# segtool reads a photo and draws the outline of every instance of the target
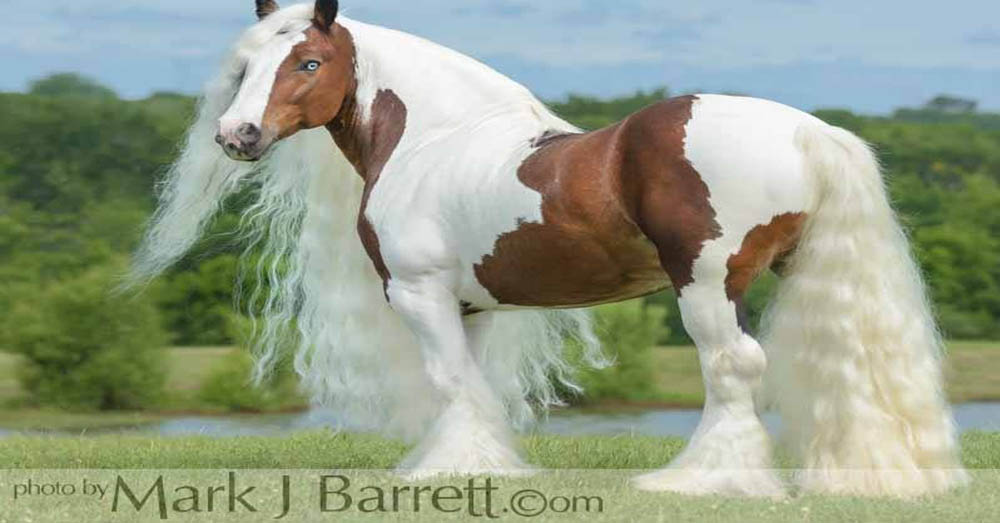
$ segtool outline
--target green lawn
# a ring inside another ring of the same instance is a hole
[[[949,341],[945,363],[947,392],[951,401],[957,403],[976,401],[1000,400],[1000,341]],[[704,398],[697,354],[693,347],[664,347],[656,350],[654,356],[657,369],[657,380],[663,404],[683,406],[700,407]]]
[[[657,468],[668,462],[683,447],[683,439],[632,436],[602,437],[531,436],[521,440],[526,457],[541,468],[562,470],[523,479],[497,479],[502,496],[528,488],[543,492],[551,499],[598,496],[604,504],[602,513],[548,513],[532,520],[599,521],[838,521],[960,522],[1000,520],[1000,433],[966,433],[962,442],[964,463],[974,471],[972,486],[922,501],[878,500],[802,495],[779,501],[689,497],[638,492],[628,487],[628,479],[642,470]],[[373,436],[315,431],[278,438],[255,437],[235,438],[184,437],[168,438],[131,435],[7,437],[0,447],[0,491],[7,493],[27,481],[103,481],[110,485],[120,475],[147,487],[159,474],[175,483],[213,487],[228,470],[241,470],[240,482],[249,485],[277,485],[286,473],[304,501],[285,521],[384,520],[386,515],[322,514],[306,502],[317,495],[316,478],[332,469],[352,471],[346,474],[358,484],[383,486],[403,484],[399,478],[376,471],[394,466],[409,450],[403,443]],[[949,358],[950,395],[957,401],[1000,398],[1000,343],[952,343]],[[31,498],[0,504],[0,521],[160,521],[156,511],[110,513],[108,504],[85,498]],[[0,410],[0,428],[94,428],[137,424],[161,419],[167,413],[116,413],[78,414],[21,408]],[[664,403],[697,406],[702,401],[696,352],[689,348],[665,348],[656,350],[657,372]],[[178,397],[191,397],[214,367],[232,350],[227,348],[170,349],[169,390]],[[21,396],[14,374],[15,357],[0,354],[0,399],[11,405]],[[271,521],[281,510],[276,495],[264,499],[258,513],[238,515],[238,521]],[[408,521],[458,520],[460,516],[425,510],[419,514],[405,510],[389,519]],[[172,512],[170,520],[195,521],[233,520],[223,514],[204,513],[186,517]],[[464,485],[464,481],[450,480],[430,485]]]
[[[524,479],[495,479],[501,506],[516,492],[530,487],[550,498],[579,496],[600,497],[604,511],[560,515],[550,511],[538,520],[595,521],[850,521],[951,522],[996,521],[1000,514],[1000,471],[1000,450],[1000,434],[973,433],[963,436],[964,461],[973,474],[973,485],[946,494],[920,500],[864,499],[800,494],[784,500],[749,500],[714,497],[694,498],[670,494],[637,492],[628,486],[628,478],[645,469],[659,468],[678,452],[684,442],[677,438],[536,436],[523,439],[524,452],[531,462],[549,471]],[[356,511],[340,514],[321,514],[313,504],[318,476],[338,470],[356,485],[414,485],[391,475],[371,470],[391,468],[407,451],[406,445],[372,436],[341,434],[319,431],[282,438],[151,438],[130,436],[11,438],[0,448],[0,461],[10,470],[0,473],[0,489],[8,493],[12,485],[30,479],[37,482],[64,480],[113,483],[119,474],[145,493],[154,478],[162,475],[170,486],[181,484],[202,486],[224,483],[229,471],[235,471],[241,486],[260,486],[258,513],[242,513],[240,521],[269,521],[280,512],[278,489],[282,475],[288,475],[300,498],[289,521],[362,520],[384,521],[385,515],[364,517]],[[58,500],[35,498],[0,505],[0,520],[70,521],[137,520],[131,507],[111,519],[107,504],[92,499]],[[437,521],[464,517],[426,509],[416,515],[406,504],[392,519]],[[436,487],[445,485],[466,486],[467,480],[451,479],[415,483]],[[219,521],[226,514],[199,514],[183,521]],[[141,521],[158,519],[152,503],[142,513]]]
[[[84,437],[70,436],[14,436],[4,439],[0,449],[0,462],[8,469],[148,469],[225,468],[248,469],[288,468],[293,469],[388,469],[401,460],[409,447],[404,443],[369,434],[341,433],[321,430],[296,433],[283,437],[245,437],[219,438],[195,436],[167,438],[117,434]],[[656,467],[670,460],[683,446],[684,438],[629,435],[611,436],[575,436],[533,435],[521,439],[525,454],[531,462],[545,468],[570,469],[642,469]],[[1000,433],[972,432],[962,435],[963,461],[968,468],[1000,470]]]
[[[155,421],[177,412],[213,414],[222,412],[199,402],[196,393],[206,378],[234,349],[227,347],[168,348],[167,398],[160,412],[106,413],[70,413],[46,409],[28,408],[23,405],[24,395],[16,379],[17,356],[0,352],[0,428],[15,429],[57,429],[78,430],[133,425]],[[953,402],[1000,400],[1000,342],[951,342],[946,362],[949,396]],[[596,407],[659,406],[699,407],[704,399],[696,350],[690,347],[665,347],[655,349],[656,377],[659,399],[648,404],[624,405],[613,402]],[[282,406],[283,410],[304,405],[303,403]]]
[[[213,369],[228,355],[235,349],[231,347],[183,347],[168,349],[168,377],[166,386],[168,390],[174,393],[191,393],[197,391]]]

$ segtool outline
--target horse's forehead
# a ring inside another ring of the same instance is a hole
[[[265,26],[255,27],[248,31],[238,46],[239,53],[245,62],[252,62],[257,56],[270,55],[275,52],[284,51],[286,55],[296,44],[306,40],[309,27],[308,23],[299,21],[295,23],[287,23],[277,27]]]

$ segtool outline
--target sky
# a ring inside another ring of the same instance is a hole
[[[885,114],[900,106],[916,106],[941,93],[977,99],[985,109],[1000,110],[1000,3],[995,0],[720,0],[341,0],[342,12],[353,18],[410,32],[472,55],[524,84],[545,99],[560,99],[569,92],[606,97],[666,86],[673,92],[732,92],[769,98],[805,109],[846,108],[859,112]],[[53,72],[74,71],[91,77],[132,99],[158,91],[198,92],[242,29],[255,22],[253,0],[0,0],[4,15],[0,20],[0,91],[21,91],[33,80]]]

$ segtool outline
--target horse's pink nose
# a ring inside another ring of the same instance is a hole
[[[244,123],[237,128],[236,133],[236,137],[246,146],[251,146],[255,145],[260,141],[261,135],[261,131],[256,125],[249,123]]]
[[[216,143],[220,145],[231,158],[238,159],[256,158],[259,154],[258,147],[261,141],[262,133],[259,127],[250,123],[242,123],[235,127],[235,129],[227,125],[220,125],[220,131],[215,137]]]

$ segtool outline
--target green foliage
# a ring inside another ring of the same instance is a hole
[[[614,123],[634,112],[667,98],[668,94],[666,88],[654,90],[648,94],[640,90],[628,97],[606,100],[572,94],[564,101],[549,103],[551,109],[557,114],[584,129],[597,129]]]
[[[234,350],[208,377],[198,393],[198,398],[206,404],[233,412],[257,412],[277,409],[284,405],[297,405],[301,404],[296,387],[296,381],[288,363],[283,363],[268,382],[259,386],[254,386],[250,380],[254,362],[252,357],[245,350]]]
[[[141,104],[120,101],[114,98],[84,98],[34,95],[4,94],[0,96],[0,114],[4,115],[0,129],[0,141],[4,146],[3,159],[0,163],[0,179],[7,195],[48,213],[77,214],[89,204],[122,200],[139,203],[149,208],[154,178],[172,159],[179,139],[177,135],[164,136],[159,131],[167,126],[157,125],[152,115],[144,110]],[[175,115],[175,119],[185,121],[187,116]]]
[[[32,82],[29,89],[30,94],[46,96],[62,96],[92,98],[117,98],[114,91],[88,78],[75,73],[58,73]]]
[[[577,400],[587,403],[606,400],[647,401],[656,399],[657,391],[654,382],[654,365],[652,359],[652,351],[668,334],[665,324],[666,309],[660,306],[644,304],[641,299],[601,306],[595,309],[596,331],[601,340],[605,350],[614,360],[612,365],[603,369],[594,369],[582,365],[577,380],[584,390],[584,397]],[[572,346],[571,359],[579,360],[579,347]]]
[[[112,295],[109,291],[121,269],[121,264],[93,268],[65,282],[50,283],[37,292],[23,294],[14,304],[3,326],[5,347],[26,357],[27,362],[20,375],[22,386],[38,404],[70,408],[111,410],[147,407],[158,402],[164,383],[163,344],[165,339],[157,309],[147,297],[125,297]]]
[[[279,410],[284,407],[298,407],[304,403],[299,393],[290,355],[291,350],[284,352],[266,380],[257,387],[250,382],[255,361],[246,350],[236,349],[213,369],[198,391],[198,399],[207,405],[233,412],[255,412]],[[226,316],[227,336],[237,341],[240,346],[248,346],[253,330],[252,322],[246,317],[229,312]]]
[[[227,345],[235,341],[227,322],[232,312],[232,294],[237,276],[238,260],[233,254],[224,254],[207,259],[189,270],[169,274],[160,293],[160,304],[165,314],[166,324],[173,335],[173,343],[181,345]]]
[[[0,265],[0,310],[9,310],[13,302],[43,286],[69,278],[133,250],[142,224],[152,209],[153,182],[172,160],[195,107],[194,98],[172,93],[158,93],[143,101],[120,100],[108,89],[77,75],[57,75],[36,82],[28,94],[0,93]],[[876,146],[886,168],[893,200],[908,228],[947,336],[966,338],[1000,338],[1000,212],[1000,115],[942,110],[933,106],[900,110],[890,118],[863,116],[835,109],[816,112],[824,120],[857,133]],[[220,240],[220,233],[231,231],[250,196],[243,194],[232,197],[208,236],[152,290],[174,342],[184,345],[232,344],[233,337],[227,334],[226,313],[232,308],[231,287],[236,271],[235,258],[243,246]],[[554,111],[582,128],[603,127],[668,96],[666,89],[608,100],[575,95],[551,104]],[[688,343],[672,292],[648,298],[647,302],[665,308],[670,334],[657,342]],[[775,282],[769,275],[746,298],[751,324],[755,324]]]

